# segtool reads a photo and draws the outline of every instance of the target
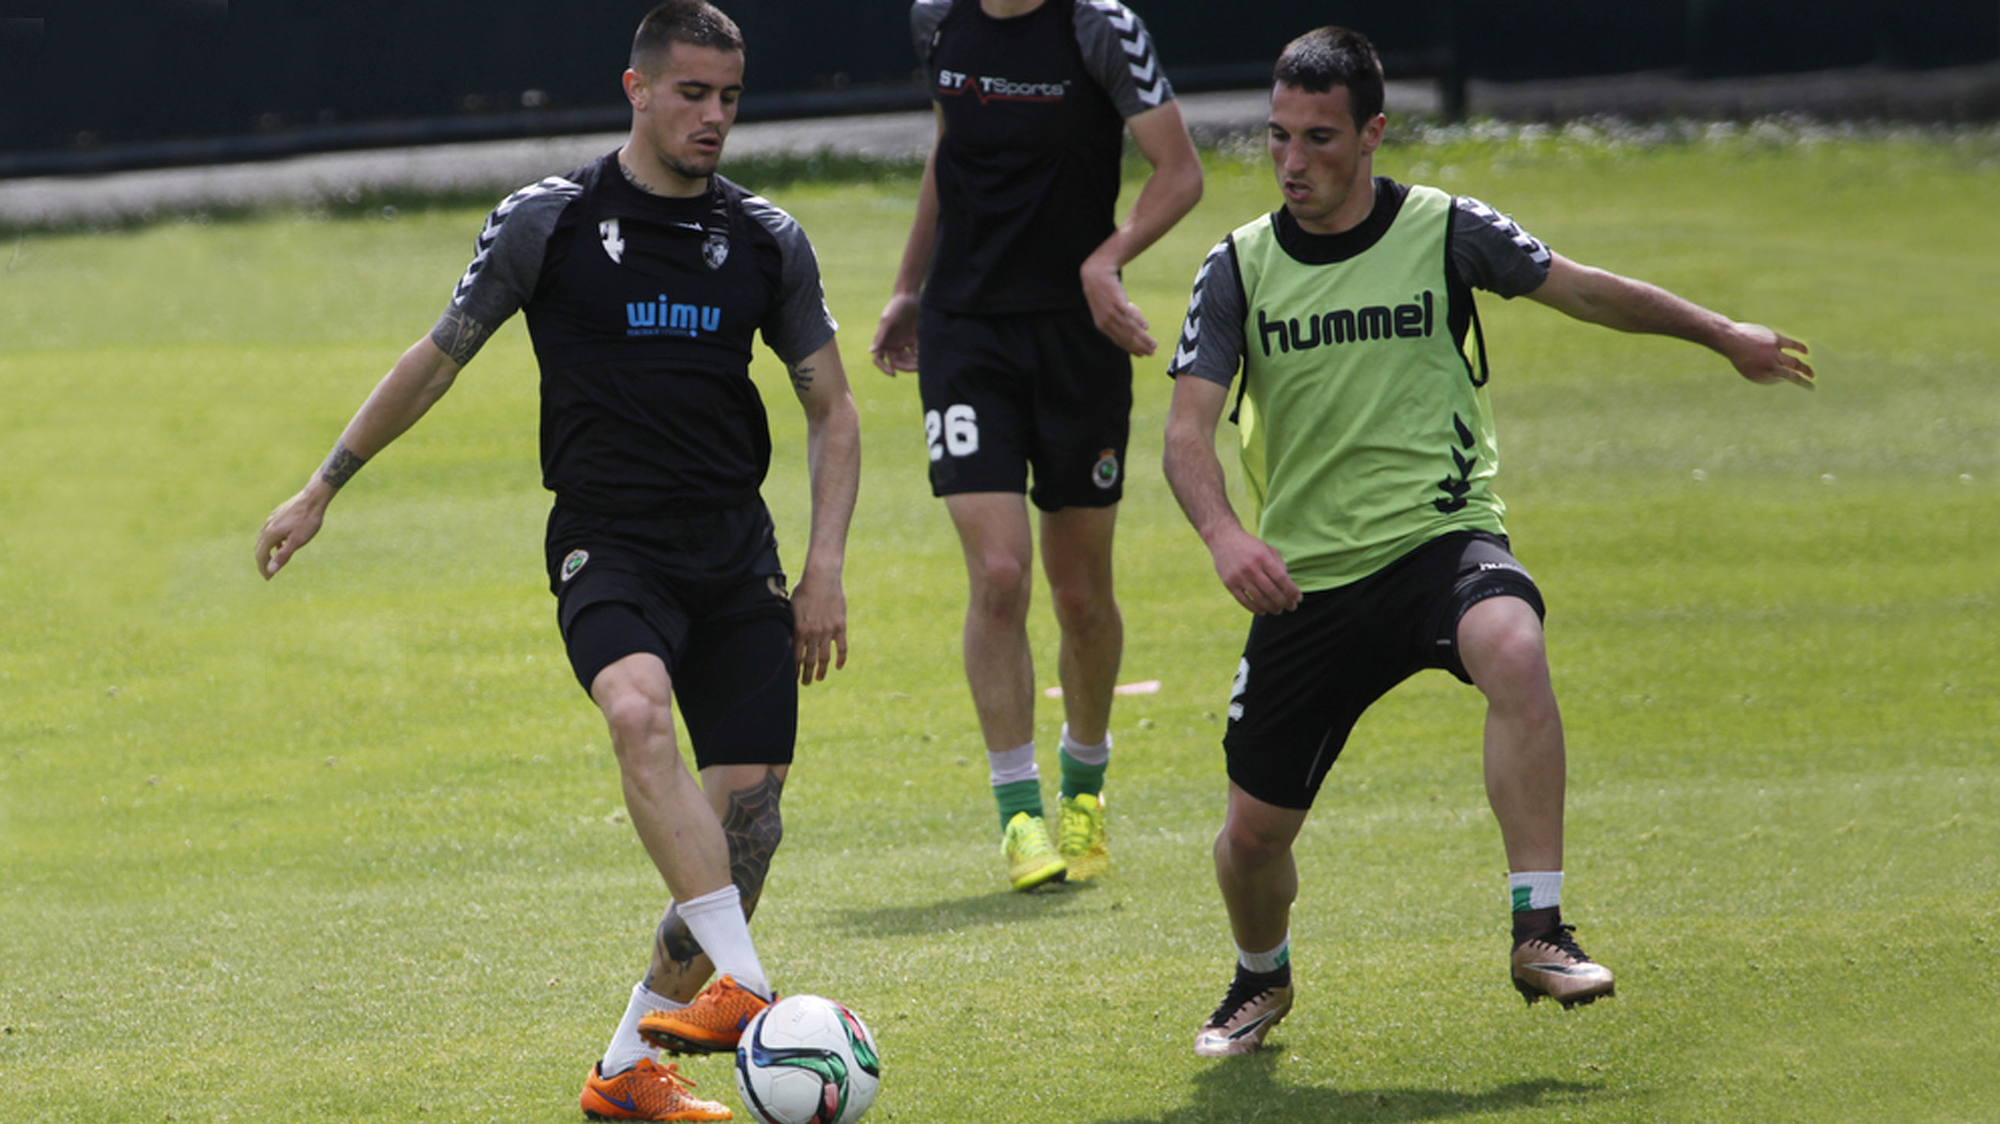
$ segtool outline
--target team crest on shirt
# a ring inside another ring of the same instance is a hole
[[[703,260],[709,269],[714,270],[721,268],[729,254],[730,248],[727,236],[719,231],[710,234],[702,247]]]
[[[601,242],[607,254],[615,264],[622,264],[622,255],[625,245],[621,235],[619,218],[612,218],[599,223]]]
[[[563,561],[560,572],[560,580],[565,583],[574,577],[590,559],[587,551],[578,549],[571,552]]]
[[[1092,470],[1092,482],[1100,489],[1108,490],[1118,482],[1120,471],[1119,461],[1115,450],[1104,449]]]

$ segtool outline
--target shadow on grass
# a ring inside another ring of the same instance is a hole
[[[1417,1122],[1527,1110],[1545,1112],[1582,1103],[1603,1086],[1546,1079],[1515,1082],[1480,1092],[1415,1088],[1339,1089],[1285,1085],[1276,1080],[1283,1053],[1281,1048],[1217,1062],[1193,1078],[1194,1096],[1189,1104],[1152,1117],[1107,1119],[1098,1124],[1236,1124],[1247,1121],[1287,1122]]]
[[[957,899],[873,909],[851,909],[837,915],[851,937],[884,937],[930,935],[943,931],[1038,921],[1044,918],[1069,916],[1093,891],[1091,883],[1058,883],[1027,893],[1003,889]]]

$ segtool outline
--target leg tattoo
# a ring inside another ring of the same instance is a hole
[[[732,880],[739,889],[746,918],[753,916],[774,854],[783,836],[780,800],[783,782],[776,772],[770,772],[761,782],[730,793],[722,823],[729,848]]]
[[[729,846],[731,880],[738,889],[746,918],[753,916],[775,851],[782,837],[780,802],[783,781],[774,771],[759,782],[728,794],[722,825]],[[651,963],[643,984],[659,995],[696,971],[695,962],[704,952],[671,903],[656,930]],[[704,964],[699,974],[705,978],[708,968]]]

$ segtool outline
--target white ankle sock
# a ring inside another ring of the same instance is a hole
[[[1559,907],[1563,874],[1560,870],[1541,872],[1517,872],[1509,874],[1509,893],[1512,907],[1515,911]]]
[[[1078,742],[1073,739],[1066,721],[1061,728],[1060,739],[1060,748],[1079,764],[1094,766],[1102,766],[1108,763],[1112,747],[1112,738],[1108,730],[1102,743],[1094,746],[1088,746]]]
[[[1024,745],[1005,751],[988,751],[990,781],[993,787],[1024,781],[1039,780],[1039,775],[1035,757],[1035,743],[1031,741]]]
[[[678,914],[713,963],[718,975],[729,974],[739,984],[768,999],[771,990],[749,932],[738,888],[732,884],[721,889],[677,904]]]
[[[599,1071],[608,1078],[631,1068],[643,1059],[657,1059],[657,1051],[637,1031],[638,1022],[649,1012],[680,1009],[686,1004],[652,993],[642,982],[634,985],[624,1016],[604,1052]]]
[[[1238,948],[1238,964],[1247,971],[1262,974],[1273,973],[1289,964],[1289,937],[1287,936],[1277,947],[1261,953],[1252,953]]]

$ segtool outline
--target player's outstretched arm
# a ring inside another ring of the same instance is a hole
[[[1216,431],[1230,388],[1203,378],[1185,374],[1177,377],[1165,434],[1164,473],[1186,516],[1209,548],[1219,578],[1237,602],[1253,613],[1277,613],[1297,608],[1302,595],[1277,551],[1244,529],[1227,499],[1224,473],[1214,447]]]
[[[1202,167],[1175,100],[1126,119],[1137,148],[1153,168],[1124,223],[1083,262],[1078,273],[1097,328],[1134,356],[1151,356],[1157,348],[1143,313],[1128,299],[1118,271],[1166,233],[1198,203],[1203,191]]]
[[[889,300],[882,314],[869,353],[877,368],[893,378],[899,371],[918,370],[917,325],[921,293],[935,250],[939,209],[935,177],[937,151],[943,136],[943,113],[934,106],[938,128],[920,184],[916,214]]]
[[[824,678],[829,668],[844,668],[847,651],[846,607],[842,580],[846,540],[858,492],[860,449],[858,414],[835,340],[830,340],[809,357],[789,367],[792,383],[807,416],[808,466],[811,480],[811,529],[806,559],[793,595],[796,653],[802,686]]]
[[[410,347],[383,378],[347,426],[331,454],[301,491],[280,505],[264,523],[256,543],[255,555],[260,575],[268,581],[317,534],[333,496],[371,458],[408,429],[449,389],[462,365],[448,356],[428,335]]]
[[[1653,285],[1574,262],[1553,254],[1548,278],[1529,297],[1578,319],[1623,331],[1665,335],[1705,345],[1728,359],[1745,378],[1762,385],[1785,381],[1813,390],[1815,373],[1803,358],[1809,348],[1763,325],[1734,321]]]

